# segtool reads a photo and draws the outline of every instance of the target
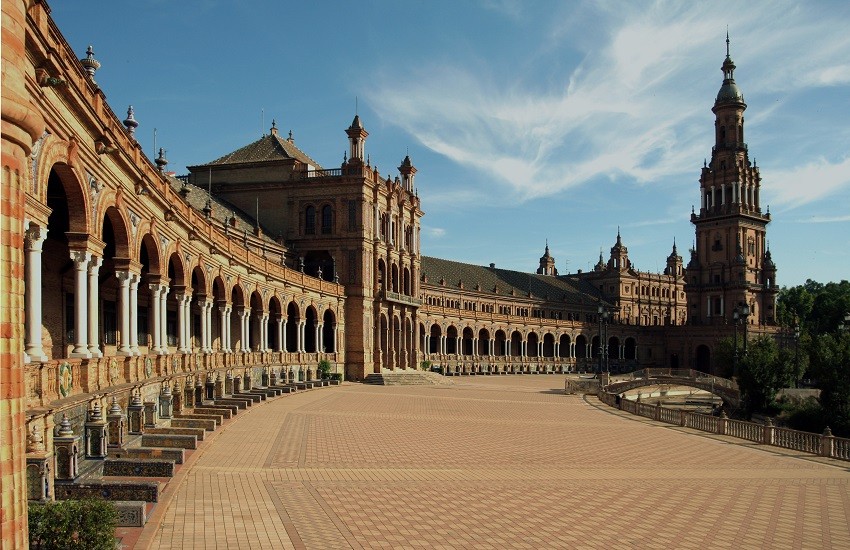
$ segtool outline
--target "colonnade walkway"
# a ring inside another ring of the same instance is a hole
[[[435,386],[370,386],[354,384],[288,396],[239,414],[199,450],[173,479],[136,544],[136,548],[679,548],[850,548],[850,474],[845,463],[748,444],[627,415],[602,404],[594,397],[563,395],[564,376],[466,377]]]

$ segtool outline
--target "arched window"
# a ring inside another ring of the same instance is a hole
[[[321,232],[323,234],[331,234],[333,225],[333,214],[332,209],[330,205],[326,205],[322,207]]]
[[[316,212],[314,206],[308,206],[306,210],[305,217],[305,230],[306,234],[315,234],[316,224]]]

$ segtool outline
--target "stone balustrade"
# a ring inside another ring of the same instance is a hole
[[[727,418],[724,414],[714,416],[661,406],[660,403],[650,404],[619,398],[617,393],[609,391],[599,391],[598,396],[600,401],[626,412],[658,421],[716,434],[729,436],[754,442],[841,460],[850,461],[850,438],[841,438],[833,436],[829,428],[825,429],[823,434],[818,434],[774,426],[770,418],[763,424]]]

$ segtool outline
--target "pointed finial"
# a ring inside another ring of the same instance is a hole
[[[127,118],[123,122],[127,130],[131,137],[134,137],[134,133],[139,124],[134,117],[134,110],[132,105],[129,105],[127,112]]]
[[[94,57],[93,47],[89,45],[86,52],[86,57],[80,60],[80,62],[91,79],[93,83],[95,83],[94,78],[95,72],[101,67],[101,63],[97,61]]]
[[[728,26],[727,24],[726,39],[726,52],[728,58],[730,55],[730,40],[729,35]]]
[[[158,157],[154,160],[160,172],[163,172],[168,163],[168,161],[165,155],[165,151],[163,148],[159,148]]]
[[[290,143],[294,143],[293,132],[290,128],[288,135],[288,140]]]

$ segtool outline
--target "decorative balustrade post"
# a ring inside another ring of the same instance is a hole
[[[657,421],[660,421],[661,413],[661,407],[660,402],[656,402],[656,403],[653,415],[653,419]]]
[[[26,471],[27,497],[29,501],[47,501],[52,500],[53,475],[51,466],[53,454],[47,451],[44,439],[42,426],[38,424],[33,425],[27,439]]]
[[[249,373],[250,369],[246,369],[243,376],[243,387],[245,392],[247,392],[251,390],[251,377]]]
[[[213,378],[213,373],[207,372],[206,379],[204,387],[205,390],[204,395],[206,400],[211,400],[215,398],[215,382]]]
[[[238,393],[234,388],[234,380],[231,370],[227,370],[224,382],[224,393],[228,395],[232,395],[234,393]]]
[[[262,370],[261,381],[261,386],[268,387],[269,385],[270,376],[267,368],[266,368]]]
[[[172,412],[173,416],[178,416],[182,413],[183,409],[183,393],[181,390],[179,383],[175,379],[174,387],[172,393],[173,398],[172,405]]]
[[[197,374],[195,378],[194,397],[194,406],[198,407],[203,404],[204,396],[204,388],[201,382],[201,375]]]
[[[224,397],[224,382],[221,377],[220,373],[217,373],[215,382],[214,387],[215,397],[220,399]]]
[[[276,386],[278,382],[276,368],[272,368],[270,373],[269,376],[269,385],[272,386]]]
[[[684,427],[685,427],[686,423],[686,411],[680,408],[679,413],[679,426]]]
[[[172,418],[174,399],[169,382],[164,382],[159,398],[159,416],[162,418]]]
[[[108,434],[109,432],[108,445],[111,448],[122,449],[124,445],[124,435],[126,422],[123,411],[117,401],[117,397],[113,397],[111,405],[107,412]]]
[[[96,401],[94,407],[88,411],[88,417],[85,426],[85,452],[87,458],[104,459],[107,454],[108,436],[107,423],[103,417],[102,410],[99,403]]]
[[[820,456],[829,457],[834,457],[834,442],[835,438],[832,434],[831,429],[827,426],[824,431],[820,438]]]
[[[141,397],[137,390],[132,396],[127,408],[128,420],[128,433],[136,435],[138,434],[142,434],[144,429],[144,406],[142,402]]]
[[[717,425],[717,435],[726,435],[727,431],[728,418],[725,412],[721,410],[721,412],[718,418]]]
[[[768,417],[765,421],[763,432],[762,443],[766,445],[773,445],[774,441],[775,429],[772,419]]]
[[[184,401],[183,405],[187,408],[193,408],[195,403],[194,398],[194,389],[191,378],[187,378],[183,389]]]
[[[78,463],[78,458],[80,439],[79,435],[74,434],[73,429],[67,415],[63,414],[63,418],[60,424],[57,432],[53,439],[54,453],[56,458],[55,473],[56,479],[63,480],[73,480],[77,478],[79,474]]]
[[[155,428],[158,420],[158,401],[145,401],[144,404],[144,426],[148,428]]]

